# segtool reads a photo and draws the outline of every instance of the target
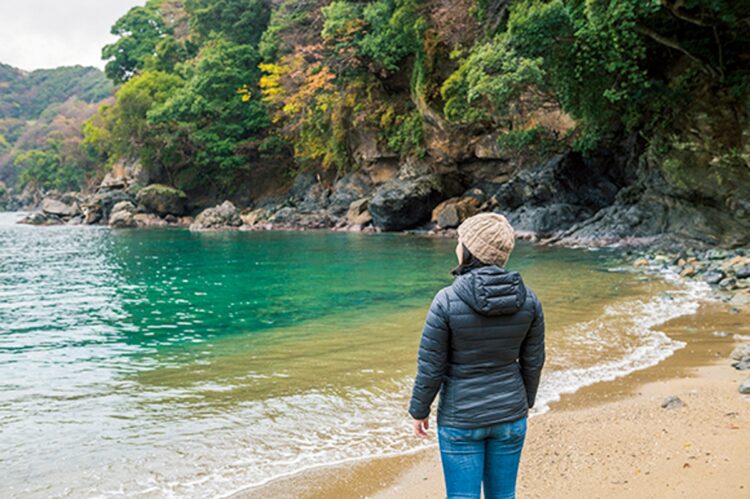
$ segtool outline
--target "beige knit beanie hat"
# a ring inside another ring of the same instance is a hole
[[[458,240],[478,259],[483,263],[496,265],[501,267],[505,266],[514,247],[515,241],[514,229],[503,215],[489,212],[477,214],[465,220],[458,228]]]

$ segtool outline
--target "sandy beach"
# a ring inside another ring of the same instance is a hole
[[[686,342],[686,346],[658,365],[609,382],[598,383],[563,397],[545,414],[531,418],[520,471],[518,497],[594,498],[603,497],[688,497],[703,497],[750,498],[750,397],[739,394],[738,386],[750,373],[733,369],[728,355],[737,344],[750,340],[749,308],[739,310],[721,302],[704,302],[696,314],[675,319],[659,327],[671,337]],[[437,445],[411,455],[350,463],[310,471],[243,493],[237,497],[372,498],[444,498],[444,487]],[[685,405],[671,409],[661,408],[663,399],[678,396]]]

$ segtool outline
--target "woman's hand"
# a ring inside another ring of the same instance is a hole
[[[417,419],[413,420],[413,427],[415,435],[421,438],[428,438],[429,436],[426,431],[429,429],[429,424],[428,417],[424,419]]]

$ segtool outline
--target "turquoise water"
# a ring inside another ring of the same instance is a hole
[[[424,312],[435,292],[452,281],[448,272],[454,264],[453,240],[388,234],[269,232],[194,233],[171,229],[113,231],[98,227],[33,227],[14,225],[17,214],[0,214],[0,466],[4,471],[0,489],[1,497],[87,497],[114,495],[207,497],[225,495],[313,466],[350,459],[411,451],[424,444],[409,436],[405,411]],[[661,320],[694,311],[694,300],[660,281],[614,270],[621,264],[615,253],[536,247],[519,241],[510,267],[521,272],[543,301],[547,318],[549,362],[540,394],[542,407],[562,392],[653,364],[680,346],[654,329]]]

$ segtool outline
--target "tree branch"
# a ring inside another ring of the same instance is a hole
[[[707,22],[702,18],[693,16],[680,10],[684,3],[683,1],[679,0],[671,4],[668,0],[662,0],[662,5],[673,14],[677,18],[696,25],[704,27],[713,27],[714,24]]]
[[[665,46],[678,51],[682,53],[695,62],[699,64],[706,73],[713,78],[720,78],[720,72],[714,66],[691,53],[681,45],[677,41],[662,35],[645,26],[637,25],[635,28],[638,32]]]

